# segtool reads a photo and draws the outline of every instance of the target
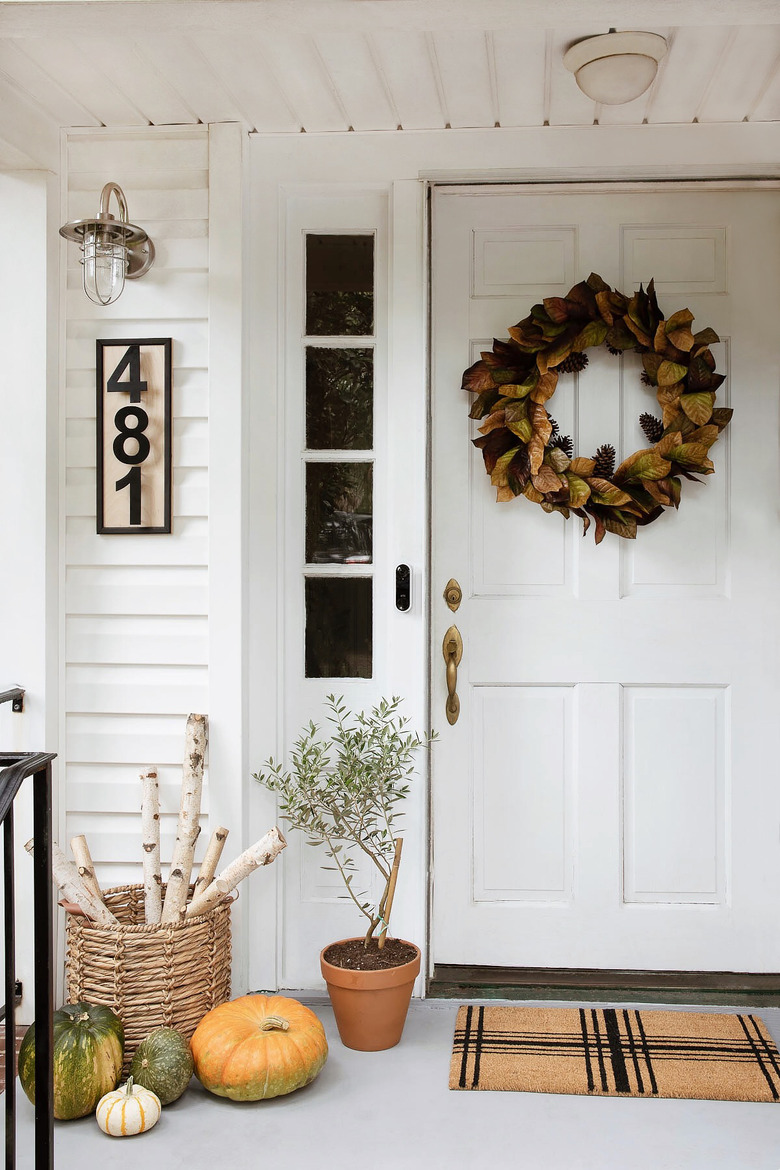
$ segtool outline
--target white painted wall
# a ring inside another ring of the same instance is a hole
[[[13,714],[10,703],[0,706],[0,750],[12,752],[57,751],[57,639],[58,587],[57,520],[58,458],[55,331],[49,326],[56,320],[57,256],[54,221],[57,211],[56,185],[51,175],[39,170],[0,174],[0,221],[14,226],[6,235],[3,253],[5,278],[0,283],[0,349],[3,354],[3,376],[0,391],[0,432],[4,437],[0,471],[0,542],[0,691],[18,684],[26,689],[24,713]],[[22,979],[25,995],[19,1019],[32,1020],[33,965],[32,922],[25,910],[32,897],[32,865],[22,846],[32,833],[31,781],[26,781],[15,805],[15,826],[17,890],[17,978]],[[55,801],[63,770],[55,763]]]
[[[63,684],[64,840],[85,832],[103,887],[141,880],[141,851],[138,774],[145,765],[157,764],[160,778],[163,875],[171,854],[179,802],[185,719],[190,710],[210,715],[210,762],[204,789],[202,831],[195,858],[202,856],[212,824],[223,823],[232,831],[226,858],[243,848],[242,788],[241,583],[242,512],[241,467],[241,135],[237,126],[212,128],[68,134],[65,144],[62,221],[94,214],[102,185],[110,179],[124,188],[131,221],[142,224],[155,242],[157,260],[147,277],[127,284],[120,300],[106,308],[95,306],[82,294],[77,247],[68,245],[64,324],[65,346],[62,407],[65,436],[65,487],[62,503],[64,533]],[[95,339],[173,337],[173,530],[171,535],[97,535],[95,531]],[[243,965],[238,945],[235,971]]]

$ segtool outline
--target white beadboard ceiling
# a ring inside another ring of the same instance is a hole
[[[258,133],[413,130],[471,127],[765,121],[780,120],[780,0],[450,0],[169,0],[37,3],[0,2],[0,87],[14,116],[21,102],[53,127],[135,127],[237,120]],[[575,41],[612,27],[644,29],[666,37],[670,49],[649,92],[623,107],[598,106],[584,96],[561,61],[565,50]]]

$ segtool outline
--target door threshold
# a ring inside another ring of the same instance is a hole
[[[780,1006],[780,973],[766,973],[579,969],[530,967],[523,968],[469,965],[436,964],[426,992],[429,998],[450,999],[474,998],[522,1000],[557,1000],[599,1002],[609,1001],[704,1005]]]

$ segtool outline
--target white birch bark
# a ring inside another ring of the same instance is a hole
[[[229,830],[222,826],[218,826],[213,832],[208,845],[194,886],[193,897],[195,898],[211,884],[227,838]]]
[[[94,865],[86,839],[85,835],[79,835],[72,838],[70,844],[79,875],[86,886],[98,901],[103,902],[102,892],[96,876]]]
[[[199,820],[205,755],[207,742],[207,720],[205,715],[189,714],[185,734],[185,753],[183,770],[181,803],[173,856],[161,918],[162,923],[177,920],[186,903],[192,868],[195,845],[200,829]]]
[[[68,901],[76,904],[85,916],[104,926],[118,924],[118,920],[101,901],[96,898],[83,882],[75,865],[69,861],[58,845],[52,842],[52,872],[55,882]],[[34,839],[30,839],[25,845],[25,849],[32,857],[34,853]]]
[[[156,924],[160,922],[162,909],[160,853],[160,828],[158,775],[156,768],[150,768],[140,774],[142,787],[141,808],[145,920],[147,924]]]
[[[271,863],[286,846],[286,841],[277,827],[273,827],[258,841],[227,866],[202,893],[193,898],[186,910],[187,916],[205,913],[218,903],[236,887],[242,880],[256,869]]]

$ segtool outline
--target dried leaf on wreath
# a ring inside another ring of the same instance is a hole
[[[691,443],[699,443],[703,445],[708,449],[718,440],[720,433],[719,427],[711,422],[708,424],[700,427],[690,433],[687,437],[687,441]],[[682,435],[679,440],[682,441]]]
[[[660,365],[657,372],[657,379],[659,387],[670,387],[682,381],[685,377],[688,371],[686,366],[669,360],[664,360]]]
[[[616,471],[614,476],[615,482],[633,482],[663,479],[671,472],[671,464],[661,456],[655,448],[650,448],[635,452],[625,460]]]
[[[535,488],[543,494],[559,491],[563,487],[563,483],[552,467],[545,463],[540,468],[538,472],[532,476],[532,481]]]
[[[581,352],[588,348],[600,346],[604,343],[608,330],[608,323],[600,319],[598,320],[589,322],[577,335],[572,342],[572,349],[577,352]]]
[[[523,491],[523,495],[530,501],[536,503],[541,504],[544,498],[542,494],[536,490],[531,481],[529,481],[526,485]]]
[[[588,481],[591,491],[591,503],[614,507],[631,503],[630,495],[607,480],[595,477]]]
[[[507,470],[512,461],[519,450],[519,446],[514,446],[497,458],[491,473],[491,483],[495,486],[501,486],[507,483]]]
[[[545,458],[545,463],[549,463],[553,470],[559,474],[564,472],[570,467],[570,460],[565,451],[558,447],[556,447],[546,453]]]
[[[474,402],[469,413],[469,418],[477,420],[483,418],[491,409],[501,395],[499,390],[495,387],[480,393]]]
[[[715,408],[712,415],[711,422],[719,428],[719,430],[723,430],[730,422],[733,415],[733,408],[724,408]]]
[[[492,373],[488,368],[484,361],[480,360],[464,371],[461,389],[472,392],[482,392],[492,389],[496,384]]]
[[[515,436],[506,429],[498,429],[482,437],[472,440],[474,446],[482,451],[485,467],[488,474],[492,474],[498,459],[502,456],[511,448],[517,449],[517,441]]]
[[[506,426],[506,409],[499,409],[490,413],[484,421],[483,425],[478,428],[479,433],[485,435],[497,428]]]
[[[655,446],[656,451],[663,459],[667,458],[669,450],[682,443],[683,437],[680,431],[665,433],[661,439]]]
[[[595,459],[583,457],[575,457],[571,462],[569,470],[574,474],[584,477],[589,477],[593,475],[595,468]]]
[[[565,476],[569,487],[570,504],[574,509],[583,507],[590,497],[591,493],[591,489],[588,483],[581,477],[568,471]]]
[[[712,416],[715,399],[715,393],[711,391],[700,390],[693,393],[687,393],[680,396],[680,407],[688,418],[697,426],[702,426],[708,423]]]
[[[542,404],[551,398],[555,392],[558,381],[558,373],[554,370],[549,370],[540,376],[533,390],[531,391],[530,396],[535,403]]]
[[[634,517],[625,515],[620,512],[613,516],[608,516],[605,520],[605,524],[607,531],[611,532],[621,537],[628,539],[635,539],[637,532],[637,521]]]
[[[709,474],[714,470],[714,466],[708,456],[708,448],[704,443],[687,442],[669,451],[669,459],[687,471]]]

